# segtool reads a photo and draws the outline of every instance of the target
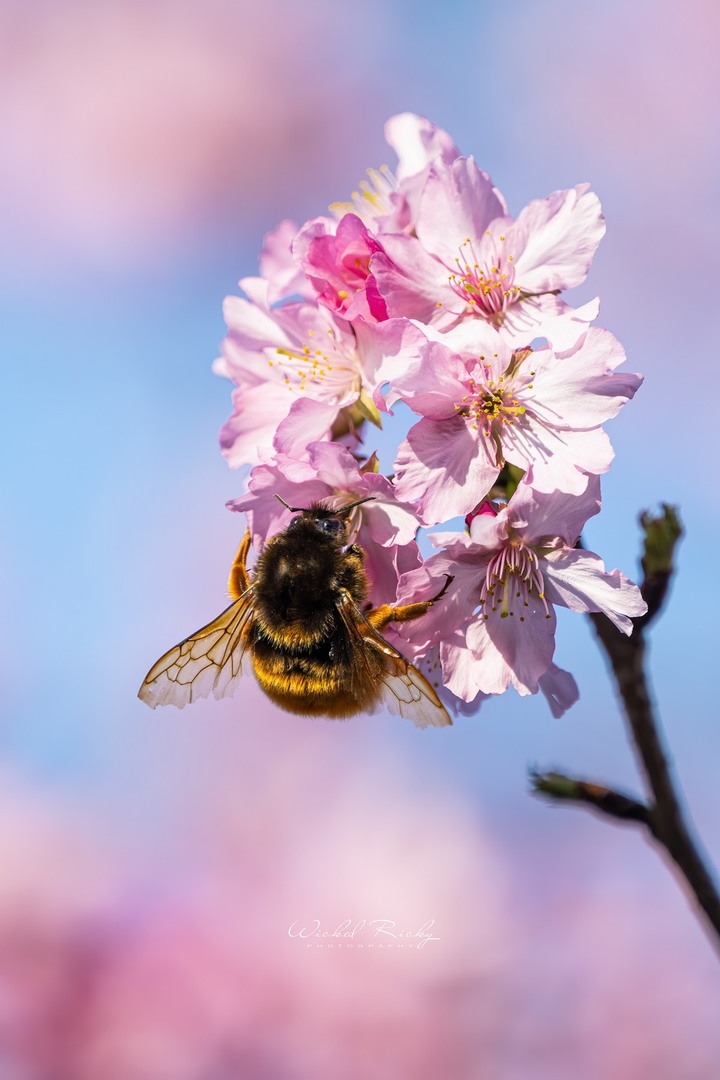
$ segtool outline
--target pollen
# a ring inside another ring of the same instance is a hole
[[[492,261],[484,263],[477,253],[471,238],[467,237],[459,247],[455,260],[457,271],[448,275],[448,284],[468,308],[498,326],[502,324],[507,309],[521,298],[521,289],[514,284],[514,269],[511,258],[497,249],[497,244],[505,239],[504,235],[495,239]],[[491,235],[488,229],[486,235]]]
[[[312,328],[307,329],[307,344],[300,341],[293,347],[282,347],[268,352],[267,359],[268,366],[274,369],[275,377],[296,394],[334,403],[341,397],[354,393],[359,397],[363,386],[361,363],[357,349],[346,342],[344,338],[335,336],[331,327],[326,329],[327,339],[319,326],[314,332]]]
[[[497,425],[513,425],[526,411],[526,407],[514,394],[511,389],[503,385],[503,379],[501,375],[497,381],[489,380],[485,386],[479,386],[472,377],[469,381],[471,393],[464,396],[455,407],[456,411],[469,418],[475,427],[479,422],[487,435]]]

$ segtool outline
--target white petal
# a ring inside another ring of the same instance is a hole
[[[602,559],[594,553],[575,549],[565,549],[550,553],[542,560],[541,567],[545,576],[547,598],[550,602],[562,604],[572,610],[584,613],[602,611],[618,629],[629,635],[633,629],[632,619],[645,614],[647,606],[637,585],[618,570],[606,571]]]

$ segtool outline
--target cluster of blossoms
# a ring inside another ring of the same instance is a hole
[[[265,239],[258,276],[240,281],[245,297],[228,297],[224,311],[229,331],[214,369],[234,382],[232,415],[221,430],[221,448],[231,466],[250,466],[246,495],[228,505],[246,514],[256,546],[288,524],[290,514],[273,495],[301,507],[323,499],[332,508],[372,495],[351,513],[351,537],[364,549],[373,603],[410,602],[435,595],[448,574],[454,578],[443,598],[422,618],[402,626],[402,651],[432,675],[452,705],[463,710],[512,684],[521,695],[542,691],[558,716],[579,696],[573,677],[553,663],[557,604],[579,612],[602,611],[625,633],[646,609],[638,588],[618,571],[607,572],[599,556],[575,547],[586,520],[600,510],[600,475],[609,469],[614,452],[603,427],[634,394],[642,377],[618,371],[625,353],[611,333],[594,325],[598,301],[574,309],[560,294],[583,281],[605,228],[599,201],[585,183],[533,201],[513,219],[487,173],[458,151],[447,133],[412,113],[389,119],[385,137],[398,156],[397,170],[372,170],[352,201],[300,226],[285,220]],[[382,475],[366,434],[400,401],[418,416],[397,449],[392,478]],[[424,560],[417,543],[418,528],[439,525],[465,516],[466,530],[428,535],[437,552]]]

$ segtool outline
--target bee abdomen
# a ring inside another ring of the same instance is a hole
[[[291,607],[270,612],[257,604],[255,612],[255,620],[253,644],[262,647],[263,643],[272,646],[272,650],[287,654],[302,653],[309,653],[323,648],[332,637],[336,628],[335,610],[317,606],[311,614]]]
[[[372,704],[366,692],[354,685],[353,672],[348,658],[337,654],[339,650],[331,648],[334,643],[326,643],[324,648],[302,653],[281,650],[267,642],[259,641],[253,650],[253,666],[256,678],[263,691],[279,706],[289,711],[306,715],[322,715],[336,717],[351,716]]]

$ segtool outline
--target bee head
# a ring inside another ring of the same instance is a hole
[[[349,513],[356,507],[375,498],[371,495],[357,500],[340,508],[334,509],[329,508],[320,503],[314,503],[308,508],[301,508],[289,506],[278,494],[274,495],[289,511],[301,515],[292,519],[287,529],[293,529],[302,521],[312,522],[320,533],[327,536],[344,540]]]

